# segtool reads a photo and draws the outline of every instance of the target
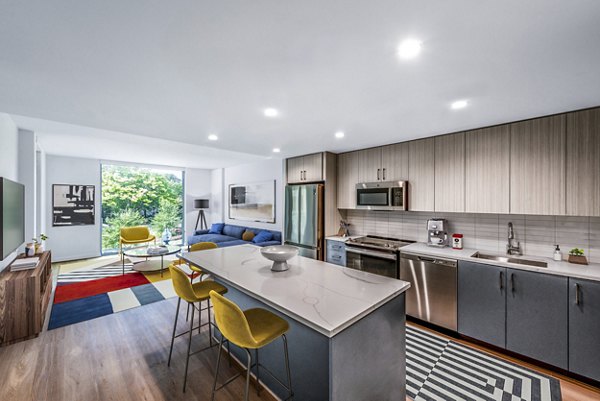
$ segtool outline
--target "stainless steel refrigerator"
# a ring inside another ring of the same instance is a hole
[[[293,245],[300,249],[300,255],[320,260],[324,259],[324,241],[323,234],[324,230],[323,205],[323,199],[324,184],[308,184],[306,185],[287,185],[285,193],[285,227],[284,236],[285,244]]]

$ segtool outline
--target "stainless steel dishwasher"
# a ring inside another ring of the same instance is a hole
[[[406,294],[406,311],[408,315],[433,324],[456,331],[457,327],[457,260],[435,257],[430,257],[401,252],[400,273],[400,279],[411,283],[411,287]]]

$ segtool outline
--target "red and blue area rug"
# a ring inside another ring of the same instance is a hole
[[[49,330],[97,318],[125,310],[170,298],[176,296],[172,284],[168,270],[164,272],[163,277],[158,273],[145,273],[135,272],[128,269],[124,275],[120,272],[98,279],[91,279],[89,274],[83,274],[87,277],[82,281],[65,280],[59,276],[48,326]],[[72,276],[72,272],[67,274]],[[96,268],[96,272],[100,269]]]

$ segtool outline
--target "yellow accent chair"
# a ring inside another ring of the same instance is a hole
[[[156,237],[150,233],[148,226],[134,226],[132,227],[122,227],[120,230],[120,235],[119,250],[122,258],[123,256],[123,245],[128,245],[146,243],[154,241],[156,245]]]
[[[228,380],[217,389],[217,381],[220,363],[222,345],[224,340],[232,343],[245,350],[247,357],[245,392],[244,400],[248,401],[250,373],[252,368],[256,367],[256,384],[257,394],[260,390],[260,372],[258,368],[262,368],[287,390],[289,394],[285,401],[293,398],[287,338],[285,333],[289,330],[288,322],[268,310],[260,308],[254,308],[243,311],[234,303],[215,291],[210,291],[210,298],[213,302],[216,325],[222,335],[219,345],[219,351],[212,392],[211,401],[214,401],[215,393],[243,374],[239,373]],[[279,337],[283,339],[285,361],[288,384],[287,386],[270,372],[266,367],[259,363],[259,349],[269,344]],[[255,349],[256,361],[253,365],[251,349]]]
[[[170,366],[174,342],[175,338],[188,334],[188,342],[186,362],[183,387],[183,393],[186,389],[188,367],[190,356],[210,348],[213,346],[212,337],[212,330],[211,309],[209,293],[213,293],[224,294],[228,291],[226,287],[216,282],[209,280],[192,283],[185,272],[172,263],[169,268],[174,289],[178,297],[177,308],[170,347],[168,362],[168,366]],[[192,313],[189,330],[179,334],[176,334],[178,318],[182,299],[190,305],[192,305]],[[197,329],[200,333],[201,327],[208,325],[209,339],[209,346],[194,352],[190,352],[191,348],[192,332]],[[194,327],[194,320],[196,308],[193,304],[197,302],[200,303],[199,314],[199,323],[197,327]],[[201,315],[203,310],[207,310],[208,316],[208,322],[203,324]],[[202,301],[208,301],[206,309],[201,307]]]

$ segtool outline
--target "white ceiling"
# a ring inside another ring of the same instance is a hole
[[[416,1],[313,0],[291,1],[263,0],[98,1],[62,0],[15,1],[1,0],[0,25],[0,112],[211,147],[266,157],[274,146],[282,149],[282,157],[322,150],[343,151],[600,105],[600,0]],[[400,61],[395,54],[398,43],[409,36],[423,40],[423,52],[416,60]],[[467,98],[471,105],[461,111],[449,111],[451,101]],[[278,119],[266,119],[261,112],[264,107],[277,107],[282,113]],[[206,149],[199,149],[198,157],[219,156]],[[344,129],[347,137],[336,141],[333,133]],[[218,142],[207,142],[208,132],[220,135]],[[83,129],[68,135],[93,135],[90,130]]]

